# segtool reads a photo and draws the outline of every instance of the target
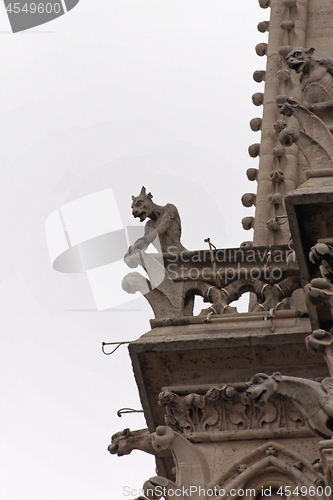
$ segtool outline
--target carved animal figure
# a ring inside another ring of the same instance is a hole
[[[311,104],[333,100],[333,61],[329,59],[315,60],[312,56],[315,49],[313,48],[306,49],[301,47],[293,50],[287,56],[286,61],[290,69],[295,70],[300,76],[300,82],[306,101]]]
[[[137,250],[144,250],[148,247],[150,243],[154,244],[154,241],[158,236],[160,244],[159,250],[163,252],[169,252],[177,253],[186,250],[180,242],[181,232],[181,220],[177,208],[172,204],[168,204],[164,206],[159,206],[152,201],[153,197],[151,193],[146,194],[146,188],[142,187],[140,194],[136,197],[132,195],[132,213],[135,218],[139,218],[142,223],[145,219],[149,219],[145,226],[145,232],[144,237],[138,239],[128,251],[125,258]]]
[[[152,454],[156,455],[156,452],[153,448],[151,442],[151,435],[147,429],[142,429],[135,431],[131,431],[127,428],[122,431],[118,432],[113,435],[111,439],[111,443],[108,447],[108,451],[112,454],[117,454],[118,456],[122,456],[130,454],[134,448]]]
[[[273,394],[279,394],[289,397],[304,416],[310,429],[315,433],[325,439],[329,439],[333,434],[333,378],[326,378],[321,383],[301,378],[283,376],[279,373],[275,373],[271,376],[260,373],[255,375],[248,384],[248,388],[244,394],[245,402],[254,401],[255,406],[262,407]]]

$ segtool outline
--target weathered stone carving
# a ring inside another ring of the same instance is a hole
[[[284,182],[285,178],[284,172],[281,170],[275,170],[270,172],[270,179],[272,183],[279,183]]]
[[[326,102],[333,99],[333,61],[329,59],[315,60],[312,56],[315,49],[313,48],[306,49],[302,47],[292,50],[287,56],[286,61],[290,69],[295,70],[300,76],[300,81],[304,96],[307,102],[313,104]]]
[[[314,175],[318,175],[320,171],[327,172],[327,175],[331,175],[333,164],[333,141],[330,131],[323,121],[312,112],[290,99],[283,96],[279,96],[276,100],[280,108],[280,112],[288,116],[294,115],[301,125],[304,130],[299,130],[295,128],[289,127],[282,130],[279,135],[279,141],[283,146],[288,147],[295,143],[303,153]]]
[[[281,396],[273,398],[262,408],[256,407],[254,403],[243,400],[243,393],[239,393],[234,387],[224,384],[220,386],[213,386],[204,394],[188,394],[184,396],[180,396],[170,391],[164,391],[159,394],[158,404],[166,408],[165,423],[191,440],[199,440],[203,433],[215,434],[214,440],[227,440],[232,433],[233,439],[237,439],[237,432],[240,439],[246,437],[251,439],[251,431],[256,431],[257,438],[264,431],[265,436],[284,435],[291,435],[297,430],[306,430],[304,418],[291,401]]]
[[[324,304],[328,307],[333,318],[333,285],[329,281],[324,278],[313,278],[311,282],[305,285],[304,290],[305,297],[308,302],[312,303],[315,307],[319,307]]]
[[[321,458],[321,464],[323,468],[326,479],[331,488],[333,488],[333,440],[329,441],[323,441],[319,442],[319,447]]]
[[[193,315],[194,297],[198,295],[203,297],[204,302],[210,303],[210,307],[201,311],[200,315],[206,318],[213,314],[237,313],[237,309],[229,305],[244,293],[251,291],[256,294],[258,301],[253,310],[269,310],[279,305],[284,298],[289,296],[300,286],[297,272],[283,279],[284,275],[280,269],[281,257],[279,261],[279,282],[273,283],[272,271],[267,255],[266,259],[260,255],[246,256],[246,250],[235,249],[234,254],[240,253],[240,261],[231,260],[229,268],[224,259],[224,250],[212,248],[208,251],[188,252],[180,243],[181,226],[178,212],[172,204],[161,207],[153,204],[150,193],[146,195],[146,189],[142,188],[140,195],[133,198],[132,210],[134,216],[144,220],[150,218],[146,226],[145,236],[138,239],[125,255],[124,260],[131,269],[140,266],[146,271],[148,278],[135,271],[128,274],[123,278],[122,288],[129,293],[141,292],[149,302],[155,314],[155,320],[175,319]],[[161,243],[159,253],[147,254],[143,250],[151,243],[158,247],[158,239]],[[242,267],[241,262],[253,262],[256,278],[245,277],[251,272],[251,266]],[[255,203],[255,194],[248,193],[242,197],[245,204]],[[272,201],[277,204],[280,198],[277,193]],[[248,218],[250,223],[249,227],[253,225],[253,218]],[[217,263],[215,256],[222,254]],[[171,212],[177,215],[172,217]],[[280,177],[278,170],[276,176]]]
[[[312,263],[319,266],[322,278],[315,278],[311,280],[311,282],[305,285],[304,290],[305,297],[307,301],[317,307],[324,305],[328,308],[329,312],[328,314],[333,318],[333,255],[332,238],[327,238],[326,240],[321,240],[310,249],[309,258]]]
[[[312,170],[329,169],[333,169],[333,142],[331,134],[324,122],[316,115],[295,101],[285,96],[278,96],[276,99],[280,112],[287,116],[293,115],[299,122],[304,130],[304,132],[295,128],[288,127],[282,130],[279,135],[279,139],[281,144],[288,147],[295,143],[300,148]]]
[[[328,238],[330,239],[321,240],[314,246],[310,249],[309,258],[312,263],[320,266],[320,271],[322,276],[332,283],[333,283],[333,253],[332,238]]]
[[[260,373],[255,375],[249,383],[249,386],[244,395],[244,399],[249,402],[254,401],[255,405],[259,407],[264,407],[269,397],[275,394],[279,394],[290,398],[305,418],[310,429],[316,434],[328,440],[333,434],[333,378],[325,378],[321,383],[305,379],[295,377],[283,376],[279,373],[274,373],[271,377]]]
[[[333,375],[333,336],[331,332],[328,332],[322,329],[317,329],[312,332],[305,340],[306,346],[308,351],[316,355],[319,352],[323,353],[323,356],[326,362],[331,376]]]
[[[129,431],[131,430],[127,428],[122,431],[118,432],[113,435],[112,434],[111,443],[108,447],[108,451],[112,454],[117,454],[118,456],[122,456],[130,454],[134,449],[140,450],[150,454],[156,455],[156,451],[153,447],[151,441],[151,435],[148,429],[142,429],[134,431]]]
[[[315,491],[314,485],[325,485],[324,478],[322,474],[303,456],[277,442],[270,441],[256,448],[250,453],[233,463],[229,469],[218,475],[208,484],[207,489],[216,487],[218,489],[223,487],[224,493],[222,498],[233,498],[232,492],[241,489],[248,492],[246,498],[250,499],[261,498],[284,498],[280,494],[273,497],[274,493],[264,487],[265,494],[262,497],[262,485],[270,484],[272,476],[272,469],[278,472],[278,476],[277,485],[280,482],[289,486],[292,492],[297,488],[300,492],[303,485],[303,497],[308,500],[312,499],[310,487]],[[319,497],[328,500],[328,496],[324,495]]]
[[[158,476],[151,478],[145,482],[143,488],[145,496],[149,499],[154,500],[162,495],[154,496],[164,487],[166,494],[162,496],[167,500],[179,496],[178,492],[180,487],[186,489],[192,487],[192,493],[191,498],[198,500],[201,498],[199,487],[203,490],[209,481],[209,470],[208,465],[204,457],[198,449],[185,438],[173,430],[169,427],[159,426],[152,435],[152,445],[156,452],[160,452],[165,450],[169,450],[173,456],[176,467],[176,478],[175,482],[169,480],[164,477]]]
[[[146,224],[144,237],[138,239],[125,255],[125,260],[133,254],[137,250],[146,250],[151,242],[154,246],[157,237],[161,245],[156,248],[164,252],[168,252],[170,248],[177,252],[186,250],[180,242],[181,232],[181,220],[177,209],[174,205],[170,204],[163,206],[156,205],[152,200],[153,197],[151,193],[146,194],[146,188],[142,187],[140,194],[136,197],[132,195],[132,213],[135,218],[139,218],[142,223],[146,218],[150,219]]]

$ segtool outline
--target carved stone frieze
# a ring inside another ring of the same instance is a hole
[[[255,401],[244,401],[244,394],[237,391],[233,386],[224,385],[211,387],[205,394],[188,394],[182,397],[171,391],[164,391],[159,394],[158,404],[166,408],[165,423],[191,440],[200,440],[200,435],[204,441],[204,433],[215,434],[214,440],[229,440],[232,436],[234,440],[247,438],[252,439],[260,438],[261,434],[265,434],[266,437],[307,434],[305,419],[293,403],[288,399],[282,396],[273,397],[261,408],[255,405]]]

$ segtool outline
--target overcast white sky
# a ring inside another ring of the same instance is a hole
[[[249,129],[249,120],[263,113],[250,102],[252,94],[264,88],[252,80],[255,69],[265,69],[266,59],[256,56],[254,46],[268,38],[256,30],[258,22],[269,19],[269,11],[260,9],[256,0],[82,0],[73,10],[56,20],[27,32],[12,34],[4,7],[0,5],[1,73],[0,83],[1,235],[1,325],[0,374],[1,500],[98,500],[132,498],[123,496],[124,485],[138,490],[146,479],[154,475],[154,458],[137,451],[127,457],[117,458],[106,451],[111,434],[126,427],[138,429],[146,426],[142,415],[116,417],[116,411],[122,407],[141,408],[126,346],[109,358],[101,353],[101,341],[133,340],[149,330],[150,307],[142,297],[115,309],[97,312],[86,276],[59,273],[53,270],[47,250],[44,225],[47,217],[64,204],[107,188],[112,188],[124,224],[131,224],[131,194],[137,195],[144,183],[158,204],[175,203],[183,220],[183,245],[191,250],[205,248],[204,238],[209,237],[218,248],[237,247],[242,241],[252,239],[252,231],[244,232],[240,220],[255,211],[241,206],[240,197],[244,192],[256,192],[256,186],[246,179],[246,168],[259,166],[257,160],[248,156],[247,147],[261,138]]]

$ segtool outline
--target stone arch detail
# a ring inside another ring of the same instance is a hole
[[[271,484],[274,489],[280,486],[290,486],[291,488],[306,486],[307,495],[301,497],[307,500],[314,499],[313,495],[308,494],[310,487],[325,486],[324,476],[313,468],[310,462],[298,453],[280,444],[272,441],[261,446],[240,460],[234,463],[228,471],[214,478],[208,486],[210,488],[219,487],[224,489],[224,496],[217,499],[230,499],[255,500],[260,493],[262,487],[266,488]],[[230,493],[233,490],[241,490],[255,490],[255,494],[252,493],[248,496],[238,497]],[[322,499],[328,500],[328,497],[322,495]]]

